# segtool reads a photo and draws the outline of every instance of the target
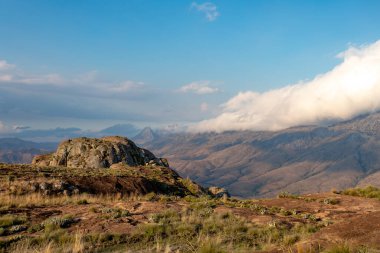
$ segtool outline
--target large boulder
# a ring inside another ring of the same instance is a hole
[[[112,164],[121,163],[132,166],[145,165],[155,165],[169,167],[167,160],[162,158],[158,158],[148,150],[140,148],[132,141],[125,137],[113,136],[105,137],[98,139],[81,137],[83,138],[70,139],[61,143],[58,147],[56,152],[50,155],[36,156],[33,160],[33,164],[41,166],[61,166],[77,168],[109,168]]]
[[[230,197],[230,195],[228,191],[224,188],[212,186],[213,187],[209,187],[208,190],[211,195],[217,198],[221,198]]]

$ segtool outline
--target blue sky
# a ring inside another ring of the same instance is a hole
[[[128,122],[143,125],[190,124],[219,115],[223,109],[219,106],[242,91],[265,92],[304,80],[313,79],[316,75],[327,72],[343,61],[335,56],[351,47],[372,44],[380,38],[379,26],[380,22],[380,1],[321,0],[317,1],[273,1],[269,0],[257,1],[165,1],[131,0],[127,1],[71,0],[23,0],[0,0],[0,121],[4,128],[19,125],[46,128],[60,126],[77,126],[85,128],[100,128],[111,124]]]

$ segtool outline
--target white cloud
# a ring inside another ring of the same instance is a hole
[[[220,132],[230,130],[278,130],[297,125],[316,124],[323,121],[348,119],[359,114],[380,110],[380,40],[370,45],[358,48],[352,47],[339,55],[344,61],[327,73],[320,75],[310,81],[291,85],[278,89],[262,93],[249,92],[241,92],[223,105],[223,111],[218,117],[203,121],[193,127],[193,131],[213,131]]]
[[[168,96],[168,89],[161,87],[154,87],[137,80],[136,81],[127,79],[119,80],[111,77],[103,76],[95,70],[74,75],[52,74],[48,72],[37,73],[22,69],[16,68],[0,72],[0,118],[4,121],[17,121],[18,123],[28,125],[33,123],[27,119],[45,120],[49,126],[55,126],[53,120],[63,119],[62,123],[67,122],[66,119],[102,121],[107,120],[128,120],[142,123],[150,122],[154,125],[167,124],[164,122],[175,122],[183,124],[190,122],[196,122],[204,118],[206,114],[201,114],[199,109],[202,97],[179,94],[175,96]],[[212,93],[218,89],[210,87],[200,87],[190,92],[205,93]],[[20,130],[17,126],[13,129],[10,125],[8,129],[14,132]],[[199,86],[207,86],[209,82]]]
[[[217,6],[214,4],[210,2],[206,2],[201,4],[194,2],[191,5],[191,9],[195,9],[200,12],[204,13],[207,20],[211,22],[216,20],[219,15],[220,17],[220,14],[217,9]]]
[[[16,66],[11,64],[4,60],[0,60],[0,71],[3,73],[0,73],[0,83],[14,83],[31,85],[52,84],[63,84],[65,81],[61,75],[53,73],[48,74],[32,75],[24,73],[16,68]]]
[[[11,69],[15,67],[14,65],[8,63],[8,62],[4,60],[0,60],[0,71]]]
[[[0,82],[11,82],[13,78],[13,76],[9,74],[5,74],[1,75],[0,73]]]
[[[10,128],[1,121],[0,122],[0,134],[8,133],[12,130]]]
[[[53,73],[53,74],[34,75],[32,76],[23,76],[12,79],[13,82],[17,83],[34,85],[35,84],[39,85],[43,84],[56,85],[63,84],[66,82],[64,78],[61,75]]]
[[[189,93],[189,92],[201,95],[215,93],[220,91],[218,88],[214,87],[211,86],[211,81],[197,81],[183,86],[178,90],[181,92],[185,93]]]
[[[128,80],[115,85],[112,85],[109,89],[110,91],[115,92],[125,92],[136,89],[142,88],[144,85],[144,83],[142,82],[137,82]]]
[[[201,112],[207,112],[209,107],[208,103],[204,102],[200,104],[200,108]]]

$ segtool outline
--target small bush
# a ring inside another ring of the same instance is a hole
[[[280,211],[281,215],[285,216],[289,216],[292,215],[292,212],[288,210],[283,209]]]
[[[380,189],[372,186],[368,186],[364,188],[353,188],[342,191],[341,194],[346,195],[362,197],[371,198],[375,198],[380,200]]]
[[[324,199],[322,202],[325,204],[336,205],[340,203],[340,200],[339,199],[331,198],[327,198],[328,199]]]
[[[292,194],[288,192],[284,191],[282,192],[280,192],[277,197],[280,198],[287,198],[298,199],[299,197],[298,195]]]
[[[67,215],[66,216],[60,217],[53,217],[46,220],[41,224],[44,227],[46,232],[50,232],[56,230],[54,229],[63,228],[67,228],[71,226],[74,223],[78,222],[79,220],[72,217],[73,216]]]
[[[112,218],[114,219],[119,218],[126,217],[131,215],[129,211],[125,209],[115,208],[107,208],[107,207],[99,210],[101,213],[106,214],[105,217],[106,218]],[[99,212],[96,209],[92,211],[95,212]]]

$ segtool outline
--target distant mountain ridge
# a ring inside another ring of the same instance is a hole
[[[0,138],[0,162],[5,163],[30,163],[35,155],[47,153],[55,149],[57,144],[55,143],[38,143],[29,141],[25,141],[17,138]]]
[[[162,157],[166,157],[171,161],[171,165],[182,177],[189,177],[205,186],[215,185],[226,188],[233,195],[243,197],[271,197],[282,191],[288,191],[294,193],[325,192],[335,188],[340,189],[371,184],[380,187],[380,112],[361,116],[326,127],[316,126],[307,126],[295,127],[276,132],[262,131],[258,132],[248,131],[232,131],[221,133],[191,133],[153,130],[149,128],[144,129],[132,139],[138,144]],[[57,144],[38,144],[15,139],[0,139],[0,162],[15,163],[29,163],[34,155],[54,150]]]
[[[324,192],[335,188],[339,189],[370,184],[380,186],[380,113],[374,113],[326,127],[313,126],[295,127],[275,132],[232,131],[223,133],[175,134],[160,136],[142,146],[161,156],[165,156],[171,161],[171,165],[183,176],[188,176],[192,179],[204,185],[217,185],[228,189],[232,195],[243,197],[268,197],[273,196],[282,191],[289,191],[295,193]]]
[[[140,129],[131,124],[117,124],[99,131],[100,134],[109,135],[130,136],[134,136],[139,133]]]
[[[370,135],[380,135],[380,113],[373,113],[375,114],[362,115],[350,120],[339,123],[336,124],[332,126],[335,130],[349,130],[356,131]]]
[[[52,142],[57,143],[65,139],[83,137],[82,136],[99,138],[100,137],[112,135],[127,136],[134,136],[142,130],[132,124],[118,124],[96,131],[85,130],[75,127],[64,128],[60,127],[50,129],[32,129],[28,128],[19,130],[19,131],[8,133],[3,133],[0,137],[5,138],[17,138],[34,142]]]
[[[141,144],[142,144],[153,141],[154,140],[157,138],[158,138],[159,135],[153,131],[150,127],[146,127],[133,138],[134,140],[135,141]]]

